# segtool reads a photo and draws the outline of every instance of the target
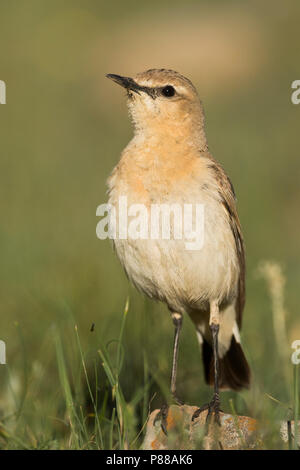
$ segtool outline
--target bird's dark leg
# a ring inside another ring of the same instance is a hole
[[[171,385],[170,390],[173,398],[177,403],[182,404],[182,402],[177,398],[176,393],[176,389],[177,367],[178,360],[179,342],[179,337],[182,325],[182,314],[174,313],[173,312],[172,317],[173,323],[175,327],[174,339],[173,348],[172,373],[171,371]]]
[[[182,404],[182,401],[177,398],[176,393],[176,388],[177,366],[178,360],[179,342],[179,338],[182,325],[182,314],[178,313],[172,312],[172,318],[175,329],[174,337],[173,350],[173,355],[171,377],[171,383],[170,390],[173,400],[178,404]],[[167,434],[167,418],[169,405],[165,403],[161,408],[154,421],[154,425],[161,418],[161,426],[165,434]]]
[[[219,320],[219,311],[217,306],[215,304],[215,309],[213,313],[211,305],[211,317],[210,328],[212,335],[213,350],[214,368],[214,392],[212,400],[195,411],[192,418],[192,421],[198,417],[203,410],[208,410],[206,421],[207,421],[213,412],[215,421],[220,425],[220,407],[219,384],[219,369],[218,346]]]

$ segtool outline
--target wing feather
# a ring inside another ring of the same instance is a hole
[[[220,164],[210,157],[211,162],[210,162],[209,167],[213,172],[218,184],[218,190],[220,199],[228,215],[230,225],[235,242],[237,255],[239,264],[239,269],[238,294],[235,307],[238,326],[241,328],[242,322],[242,316],[245,303],[245,298],[246,294],[245,289],[245,274],[246,270],[245,257],[245,250],[243,237],[240,223],[236,207],[236,200],[234,188],[229,178]]]

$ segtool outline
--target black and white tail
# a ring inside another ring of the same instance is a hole
[[[236,341],[234,335],[232,335],[230,347],[222,358],[219,358],[219,389],[225,389],[240,390],[243,388],[249,388],[250,384],[250,369],[240,343]],[[211,345],[203,338],[202,349],[202,355],[204,367],[205,380],[210,385],[214,386],[214,371],[213,350]]]

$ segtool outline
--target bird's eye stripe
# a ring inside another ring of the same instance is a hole
[[[146,93],[154,99],[158,97],[159,95],[163,95],[165,97],[169,98],[174,96],[176,92],[175,88],[171,85],[167,85],[163,87],[159,87],[139,86],[139,87],[137,91],[142,91]]]

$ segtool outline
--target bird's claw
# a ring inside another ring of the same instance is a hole
[[[158,421],[161,421],[161,428],[165,435],[168,435],[167,430],[167,420],[169,408],[169,406],[166,402],[165,404],[163,404],[161,408],[155,417],[155,418],[153,422],[154,427]],[[172,396],[172,403],[177,405],[179,406],[183,406],[184,402],[180,399],[173,393]]]
[[[167,429],[167,420],[169,408],[169,405],[167,404],[163,404],[160,410],[155,417],[155,418],[153,422],[154,427],[158,421],[161,421],[161,428],[164,433],[167,437],[168,434]]]
[[[199,417],[199,416],[203,411],[208,410],[206,418],[206,424],[210,418],[212,413],[214,414],[214,421],[220,426],[221,426],[220,417],[220,412],[223,412],[220,408],[220,399],[218,394],[214,394],[213,399],[208,403],[204,405],[195,411],[192,417],[192,421]]]

